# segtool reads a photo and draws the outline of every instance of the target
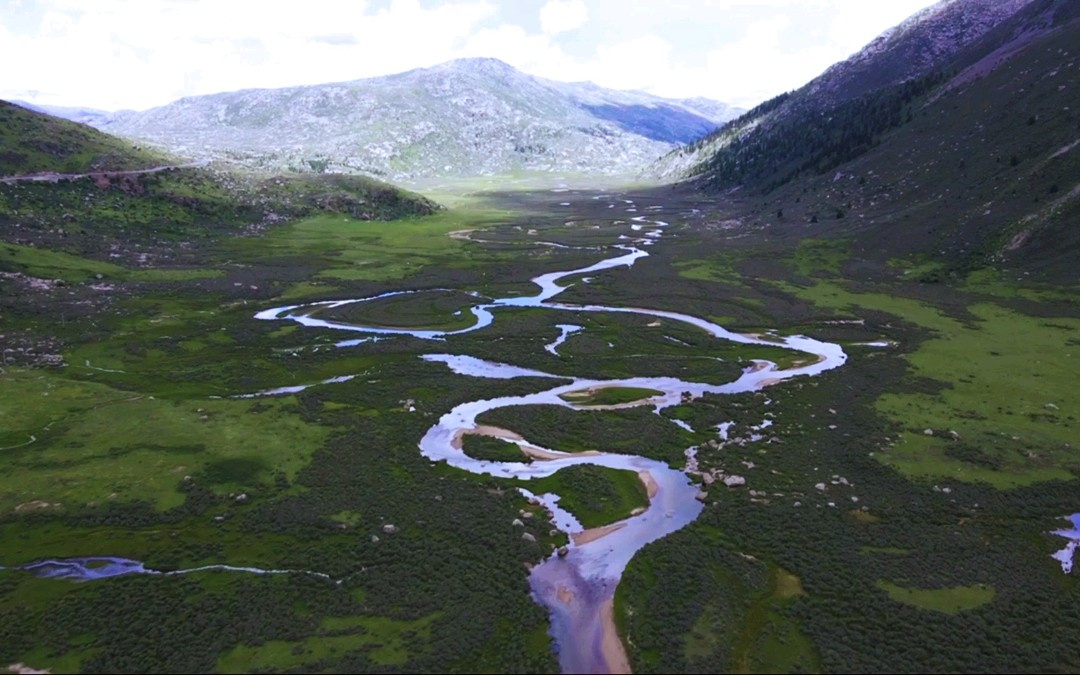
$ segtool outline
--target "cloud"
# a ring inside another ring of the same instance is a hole
[[[584,0],[549,0],[539,12],[541,30],[544,34],[553,35],[573,30],[582,26],[588,19],[588,12]]]
[[[0,98],[30,98],[30,91],[39,91],[33,102],[115,109],[159,106],[180,97],[259,87],[278,87],[352,80],[429,66],[460,56],[497,57],[528,73],[559,80],[591,80],[602,86],[642,90],[673,97],[705,96],[746,107],[803,84],[932,0],[891,0],[887,7],[861,0],[671,0],[631,3],[621,0],[549,0],[540,8],[537,28],[535,5],[485,0],[307,0],[303,3],[248,3],[205,0],[26,0],[18,11],[0,12],[0,62],[14,65],[0,79]]]
[[[446,60],[499,8],[489,0],[452,0],[431,8],[417,0],[393,0],[388,7],[375,11],[367,3],[354,0],[308,0],[304,3],[263,3],[254,11],[249,3],[204,0],[128,2],[124,0],[40,0],[37,4],[43,17],[28,30],[17,31],[0,15],[0,62],[20,64],[6,71],[0,86],[0,97],[25,98],[30,90],[42,92],[35,102],[95,107],[104,109],[143,108],[164,104],[181,97],[247,88],[276,87],[350,80],[427,66]]]

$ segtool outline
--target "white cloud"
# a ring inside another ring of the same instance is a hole
[[[675,97],[703,96],[747,106],[803,84],[932,0],[892,0],[886,5],[858,0],[671,0],[633,4],[622,0],[550,0],[541,7],[539,29],[526,29],[536,11],[521,4],[488,0],[394,0],[378,11],[366,0],[307,0],[303,3],[255,3],[208,0],[27,0],[18,11],[0,12],[0,63],[12,64],[0,79],[0,98],[34,98],[35,102],[117,109],[157,106],[183,96],[256,87],[278,87],[357,79],[428,66],[461,56],[489,56],[501,59],[526,72],[558,80],[591,80],[603,86],[643,90]]]
[[[417,0],[394,0],[388,8],[372,13],[365,2],[350,0],[308,0],[304,3],[249,3],[190,0],[184,2],[97,0],[92,4],[71,0],[41,0],[46,17],[34,31],[4,36],[3,17],[0,24],[0,62],[20,65],[6,70],[0,85],[0,98],[28,98],[34,90],[40,93],[35,102],[96,107],[107,109],[151,107],[185,96],[256,87],[275,87],[357,79],[431,65],[447,59],[497,8],[490,0],[456,0],[428,10]]]
[[[553,35],[579,28],[588,20],[588,12],[584,0],[549,0],[540,10],[540,23],[542,32],[549,35]]]

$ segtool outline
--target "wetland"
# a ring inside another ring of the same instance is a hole
[[[260,237],[226,237],[200,250],[193,265],[137,275],[84,258],[9,247],[6,256],[63,282],[30,295],[4,294],[5,334],[40,348],[52,344],[64,367],[41,368],[8,356],[0,395],[5,476],[0,486],[2,657],[59,672],[115,670],[593,671],[860,670],[900,662],[942,671],[1069,663],[1070,656],[1041,627],[1078,625],[1075,579],[1063,572],[1061,520],[1076,509],[1076,402],[1068,393],[1080,318],[1053,293],[1021,304],[978,275],[962,287],[871,281],[848,271],[858,252],[835,242],[777,242],[729,229],[715,200],[669,189],[566,186],[478,195],[432,215],[381,222],[324,214],[276,226]],[[1041,347],[1039,359],[1017,375],[1015,329]],[[999,647],[1006,633],[1024,649]],[[1010,399],[994,394],[1009,381]]]

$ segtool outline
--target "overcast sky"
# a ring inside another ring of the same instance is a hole
[[[483,56],[499,58],[528,73],[565,81],[589,80],[611,88],[640,90],[671,97],[703,96],[746,107],[799,86],[934,0],[405,0],[310,0],[278,2],[240,0],[0,0],[0,96],[45,104],[83,106],[109,110],[149,108],[185,96],[241,89],[345,81],[429,66],[458,57]]]

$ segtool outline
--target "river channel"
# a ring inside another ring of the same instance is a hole
[[[564,673],[620,672],[628,669],[626,655],[613,627],[612,606],[615,589],[630,559],[644,546],[693,522],[704,506],[695,498],[699,490],[685,471],[646,457],[613,453],[575,454],[538,446],[510,430],[488,428],[476,423],[479,414],[506,406],[556,405],[574,409],[596,409],[565,400],[559,395],[602,387],[639,387],[663,392],[639,402],[658,411],[704,394],[731,394],[752,391],[791,377],[816,374],[843,364],[847,358],[840,346],[800,336],[767,339],[731,332],[716,324],[694,316],[656,309],[553,302],[568,286],[559,285],[563,279],[631,265],[648,254],[647,247],[660,240],[669,223],[639,215],[632,219],[631,232],[636,235],[612,246],[613,255],[585,267],[543,274],[531,279],[540,290],[534,295],[498,299],[470,307],[476,323],[469,327],[453,331],[391,329],[317,318],[320,309],[374,300],[409,291],[397,291],[367,298],[275,307],[256,314],[261,320],[289,320],[308,326],[377,335],[405,334],[429,340],[479,330],[493,323],[498,312],[524,307],[541,307],[573,313],[623,313],[643,315],[690,324],[722,340],[787,348],[811,354],[811,364],[785,369],[761,360],[734,381],[720,386],[668,377],[638,377],[610,380],[578,379],[531,394],[479,400],[460,404],[442,416],[422,437],[418,448],[425,457],[474,473],[525,479],[547,476],[574,464],[590,464],[637,472],[649,485],[650,507],[644,512],[588,534],[574,516],[558,506],[558,495],[528,495],[547,506],[557,526],[573,536],[562,556],[554,553],[531,570],[530,583],[535,599],[551,611],[551,631]],[[443,363],[459,375],[486,378],[541,377],[568,379],[563,376],[456,354],[428,354],[423,359]],[[462,434],[479,433],[517,443],[541,462],[497,462],[472,459],[461,450]],[[563,334],[547,348],[552,352],[579,326],[559,326]]]
[[[847,358],[840,346],[802,336],[762,337],[735,333],[702,318],[659,309],[559,303],[553,300],[572,285],[559,285],[563,279],[629,266],[649,255],[647,249],[661,240],[669,222],[639,215],[630,219],[629,232],[610,247],[611,255],[585,267],[547,273],[532,278],[538,293],[479,302],[470,309],[475,321],[471,326],[455,331],[393,329],[320,319],[320,310],[421,291],[405,289],[369,297],[275,307],[256,313],[257,320],[293,321],[305,326],[338,330],[364,336],[337,342],[338,347],[353,347],[372,340],[401,335],[438,340],[450,335],[480,330],[492,324],[499,313],[525,307],[540,307],[574,313],[618,313],[643,315],[692,325],[719,340],[787,348],[808,354],[807,365],[782,369],[768,361],[757,361],[735,380],[721,385],[693,382],[671,377],[636,377],[607,380],[566,377],[460,354],[426,354],[420,358],[445,366],[461,376],[487,378],[548,377],[561,383],[531,394],[465,402],[447,412],[421,437],[418,450],[426,457],[472,473],[526,479],[543,477],[578,463],[635,471],[645,483],[651,502],[646,511],[605,527],[586,531],[574,515],[559,506],[559,495],[523,493],[547,507],[556,526],[571,535],[569,546],[532,567],[530,583],[534,598],[550,611],[552,636],[563,672],[582,673],[629,672],[627,656],[615,629],[612,610],[615,590],[628,563],[640,548],[686,526],[697,517],[704,505],[696,498],[699,489],[688,474],[696,448],[687,448],[688,467],[675,467],[641,456],[601,452],[573,454],[539,446],[510,430],[485,427],[476,420],[484,412],[507,406],[554,405],[581,410],[597,407],[566,400],[560,395],[606,387],[635,387],[661,392],[633,404],[652,407],[655,412],[705,394],[733,394],[757,390],[788,378],[813,375],[843,365]],[[209,569],[260,574],[301,573],[326,577],[322,573],[303,570],[275,570],[217,565],[164,573],[149,569],[137,561],[103,556],[43,561],[20,567],[43,576],[88,580],[128,574],[180,574]],[[537,462],[497,462],[472,459],[461,450],[463,434],[479,433],[516,443]],[[295,393],[308,387],[347,381],[350,375],[308,385],[285,387],[240,396],[246,397]],[[544,348],[554,354],[565,341],[584,329],[574,324],[558,324],[561,335]],[[637,210],[629,199],[627,211]]]

